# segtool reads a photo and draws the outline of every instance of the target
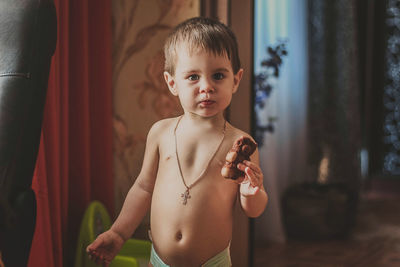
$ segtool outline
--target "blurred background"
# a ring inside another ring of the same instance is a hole
[[[125,197],[141,168],[146,136],[152,124],[161,119],[182,114],[178,99],[170,94],[162,76],[164,60],[162,49],[165,38],[174,26],[189,17],[202,16],[216,18],[230,26],[237,36],[242,65],[245,71],[239,90],[234,96],[227,115],[233,125],[252,134],[259,145],[261,166],[264,173],[264,184],[270,198],[266,211],[257,219],[247,219],[237,208],[231,252],[234,266],[400,266],[400,258],[400,52],[400,0],[161,0],[54,0],[57,17],[57,46],[52,60],[40,139],[32,184],[37,203],[36,227],[31,248],[28,266],[73,266],[76,257],[79,229],[87,206],[96,199],[103,203],[113,219],[119,213]],[[133,237],[148,240],[149,219],[147,215]],[[2,8],[8,3],[25,3],[20,1],[2,1]]]

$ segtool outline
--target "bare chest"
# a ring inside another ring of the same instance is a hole
[[[164,189],[164,193],[167,193],[165,188],[170,188],[172,194],[178,194],[182,197],[184,202],[197,192],[210,189],[215,192],[219,192],[227,189],[233,193],[235,190],[235,185],[231,183],[221,176],[221,169],[224,163],[225,156],[230,147],[221,140],[216,139],[212,140],[201,138],[199,139],[185,140],[175,143],[173,138],[166,138],[161,147],[160,146],[159,172],[157,176],[157,184]],[[201,193],[205,196],[207,194]]]

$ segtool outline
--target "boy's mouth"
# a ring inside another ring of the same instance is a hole
[[[202,100],[199,102],[201,107],[208,107],[214,104],[215,102],[215,101],[208,99],[206,100]]]

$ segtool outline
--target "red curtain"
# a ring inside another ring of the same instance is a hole
[[[111,0],[92,0],[88,1],[76,0],[55,0],[58,18],[58,40],[57,47],[52,63],[45,109],[40,147],[33,182],[33,186],[37,199],[37,223],[29,263],[29,267],[44,266],[73,266],[76,243],[83,214],[89,202],[96,199],[102,201],[112,214],[113,208],[113,173],[112,130],[111,49],[112,43],[111,20]]]

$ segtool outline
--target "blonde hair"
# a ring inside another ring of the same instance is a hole
[[[231,62],[232,68],[235,74],[239,71],[241,66],[238,51],[238,47],[236,38],[233,32],[224,24],[218,21],[208,18],[200,17],[196,17],[187,20],[177,25],[167,38],[164,46],[165,62],[164,69],[172,75],[176,74],[175,73],[176,58],[178,53],[177,49],[179,44],[184,43],[188,44],[189,50],[191,52],[200,49],[214,54],[220,56],[227,56]]]

